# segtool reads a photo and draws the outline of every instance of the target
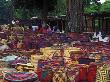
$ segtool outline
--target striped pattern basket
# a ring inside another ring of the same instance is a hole
[[[38,81],[37,75],[33,73],[23,72],[15,72],[13,73],[9,73],[5,74],[4,79],[6,82],[38,82],[37,79]]]
[[[96,78],[96,82],[110,82],[110,75],[109,77],[110,73],[110,66],[108,65],[104,65],[100,66],[97,70]]]

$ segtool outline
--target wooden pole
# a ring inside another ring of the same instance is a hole
[[[63,22],[61,19],[62,31],[64,30],[63,26],[64,28]]]

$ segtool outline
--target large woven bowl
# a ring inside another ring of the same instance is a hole
[[[4,79],[6,80],[4,81],[11,82],[38,82],[38,78],[36,74],[35,73],[23,72],[12,72],[14,73],[9,73],[5,74]]]

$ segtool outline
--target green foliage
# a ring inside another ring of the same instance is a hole
[[[84,8],[84,13],[88,14],[91,13],[95,13],[99,12],[100,8],[100,3],[96,1],[98,0],[83,0],[83,4],[85,5]],[[85,2],[85,3],[84,4],[84,2]]]
[[[17,18],[21,18],[25,17],[21,14],[25,12],[21,10],[24,8],[29,12],[27,13],[26,13],[29,19],[29,17],[37,16],[41,16],[41,12],[43,8],[43,0],[27,0],[29,1],[25,0],[24,1],[22,0],[13,0],[15,9],[14,16]],[[66,5],[66,0],[47,0],[48,14],[51,15],[57,16],[61,15],[65,15],[66,13],[66,8],[67,10]]]
[[[4,16],[4,13],[8,11],[12,11],[13,5],[12,7],[12,2],[10,1],[13,1],[14,7],[15,8],[14,11],[14,17],[16,18],[20,18],[24,19],[26,18],[30,18],[34,16],[41,16],[41,11],[43,7],[43,0],[11,0],[6,2],[6,0],[0,0],[0,19],[3,19],[4,18],[3,14]],[[84,8],[85,6],[84,11],[84,13],[94,13],[105,12],[109,12],[110,10],[110,0],[108,0],[104,3],[100,5],[97,4],[97,0],[83,0]],[[49,15],[59,16],[60,15],[65,15],[66,13],[66,8],[67,10],[66,5],[67,7],[66,2],[66,0],[47,0],[48,10]],[[92,5],[91,3],[92,1]]]
[[[4,16],[5,9],[6,9],[5,5],[5,1],[4,0],[0,0],[0,19],[4,19],[3,15]]]
[[[66,13],[66,8],[67,10],[66,5],[66,0],[57,0],[57,5],[55,6],[55,10],[51,12],[49,12],[49,15],[56,16],[65,15]]]
[[[13,0],[13,2],[15,9],[16,10],[18,11],[15,11],[15,15],[13,15],[17,18],[20,18],[25,19],[26,18],[30,18],[34,16],[40,16],[44,15],[44,10],[46,14],[46,12],[53,12],[56,6],[58,0]]]
[[[92,0],[83,0],[83,3],[85,7],[89,6],[91,1]]]
[[[92,4],[87,7],[85,7],[84,12],[87,13],[95,13],[99,11],[99,6],[95,4]]]
[[[55,8],[55,11],[53,12],[56,16],[65,15],[66,13],[66,8],[67,10],[66,5],[66,0],[57,0],[57,4]]]
[[[12,13],[11,14],[12,10],[12,5],[10,0],[6,1],[7,0],[0,0],[0,19],[4,20],[8,20],[12,18],[11,17]]]
[[[27,9],[36,9],[34,8],[39,9],[41,9],[42,11],[44,4],[45,1],[46,1],[46,6],[48,7],[48,11],[50,11],[54,10],[57,0],[19,0],[13,0],[14,5],[16,9],[25,7]]]
[[[91,4],[91,5],[85,7],[84,9],[84,13],[97,13],[106,12],[110,12],[110,0],[105,0],[107,1],[99,5],[95,4]]]
[[[14,17],[17,18],[22,18],[22,10],[20,9],[16,9],[14,12]]]
[[[100,12],[110,12],[110,0],[109,0],[105,2],[101,5]]]

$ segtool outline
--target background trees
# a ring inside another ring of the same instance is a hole
[[[57,4],[55,5],[55,9],[51,12],[49,12],[49,16],[50,15],[56,16],[65,15],[67,10],[67,6],[66,1],[68,0],[57,0]]]
[[[14,16],[18,18],[24,18],[22,17],[29,18],[30,18],[34,16],[37,16],[45,18],[47,14],[48,15],[54,16],[65,15],[66,13],[67,8],[66,1],[67,0],[12,0],[13,2],[14,7],[15,11],[14,12]],[[23,14],[24,12],[24,16]]]
[[[107,0],[103,3],[102,4],[97,2],[99,4],[97,4],[93,2],[85,7],[85,9],[84,13],[89,13],[87,14],[92,13],[96,13],[109,12],[110,10],[110,0]]]
[[[37,16],[40,12],[40,16],[45,19],[48,14],[48,12],[53,11],[55,8],[56,3],[57,5],[57,0],[13,0],[13,3],[16,11],[17,10],[19,9],[19,12],[21,12],[23,16],[22,17],[28,18],[33,16]]]
[[[68,26],[66,30],[69,31],[76,31],[80,32],[83,31],[84,18],[83,15],[85,13],[87,14],[96,13],[109,12],[110,8],[110,0],[107,0],[105,3],[101,4],[100,4],[98,0],[0,0],[0,19],[10,21],[14,18],[25,19],[30,19],[32,17],[36,16],[40,17],[44,20],[46,20],[46,18],[49,14],[49,16],[54,16],[67,15],[67,18]],[[71,4],[68,4],[67,5],[67,1],[71,1]],[[68,9],[68,5],[69,5],[70,9]],[[67,12],[68,10],[68,14]]]
[[[100,12],[110,12],[110,0],[108,0],[102,4],[100,8]]]
[[[0,23],[5,23],[3,22],[8,23],[9,23],[12,18],[12,6],[11,1],[7,0],[0,0]]]

